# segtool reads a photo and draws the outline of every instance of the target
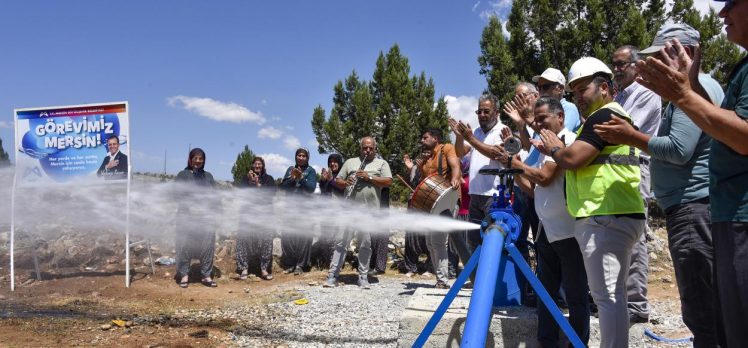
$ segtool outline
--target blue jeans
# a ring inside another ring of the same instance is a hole
[[[673,262],[676,279],[680,296],[682,316],[684,322],[694,335],[693,347],[707,347],[726,346],[725,338],[718,316],[719,312],[718,307],[716,290],[714,286],[714,252],[711,227],[710,210],[708,198],[700,201],[685,203],[669,207],[665,210],[669,249]]]
[[[583,258],[575,238],[569,238],[550,243],[542,230],[536,241],[536,246],[538,261],[538,278],[553,300],[558,298],[559,286],[563,286],[569,308],[569,320],[572,327],[584,344],[588,344],[590,333],[590,310],[588,298],[588,287]],[[544,304],[539,303],[537,307],[538,319],[538,328],[537,337],[542,347],[557,347],[559,338],[559,327]]]

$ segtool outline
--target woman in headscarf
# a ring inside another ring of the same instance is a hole
[[[189,153],[187,167],[177,174],[176,180],[179,185],[179,203],[176,227],[176,264],[177,272],[176,276],[180,287],[184,288],[188,286],[190,263],[193,258],[198,258],[200,262],[201,284],[210,287],[217,287],[216,282],[212,279],[212,275],[215,245],[215,217],[206,210],[211,208],[208,198],[211,196],[210,189],[216,185],[212,175],[204,169],[206,156],[204,151],[199,148],[193,148]]]
[[[326,220],[321,223],[321,234],[316,245],[314,246],[314,250],[312,258],[312,265],[322,269],[328,269],[333,254],[334,242],[335,236],[339,227],[333,223],[328,223]],[[322,196],[326,196],[332,199],[342,199],[344,193],[344,189],[338,188],[334,183],[337,176],[344,162],[343,158],[340,154],[335,153],[328,155],[328,167],[322,170],[319,183]]]
[[[248,279],[250,260],[259,259],[260,278],[267,280],[274,279],[271,273],[272,263],[273,235],[268,228],[268,220],[265,218],[272,215],[272,198],[277,188],[273,177],[266,172],[264,159],[258,156],[253,159],[250,171],[242,179],[238,186],[242,188],[261,189],[258,195],[251,196],[252,202],[245,205],[245,213],[240,215],[243,227],[247,229],[239,232],[236,242],[236,253],[237,271],[241,280]],[[256,223],[256,221],[264,221],[264,223]]]
[[[310,195],[314,193],[317,183],[317,178],[316,171],[309,164],[309,151],[304,148],[298,148],[295,153],[295,165],[288,168],[281,183],[280,188],[286,191],[290,194],[305,195]],[[311,248],[313,237],[311,234],[304,235],[298,234],[292,234],[290,235],[282,236],[281,242],[282,254],[282,264],[285,269],[284,273],[294,273],[294,275],[300,275],[303,271],[309,267]]]

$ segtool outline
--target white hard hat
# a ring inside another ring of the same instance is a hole
[[[588,77],[590,77],[598,73],[606,73],[610,79],[613,79],[613,74],[607,65],[598,59],[593,57],[583,57],[573,63],[568,73],[566,89],[570,91],[575,81]]]

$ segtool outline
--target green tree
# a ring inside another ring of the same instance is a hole
[[[233,184],[236,185],[240,184],[242,180],[247,174],[251,168],[252,163],[255,157],[254,153],[249,149],[248,145],[245,145],[243,150],[237,155],[237,159],[232,167],[231,171],[233,178]]]
[[[512,57],[510,47],[502,30],[502,25],[499,19],[495,16],[491,16],[487,25],[483,30],[480,42],[481,54],[478,59],[481,68],[480,73],[485,76],[488,84],[487,90],[498,97],[509,97],[513,92],[513,87],[518,81],[518,77],[516,73],[515,62],[521,62],[522,56]],[[523,54],[523,52],[531,52],[529,47],[519,47],[519,43],[513,42],[515,47],[513,49],[516,54]]]
[[[666,11],[665,0],[514,0],[508,19],[507,27],[510,37],[506,39],[501,29],[501,22],[495,17],[490,18],[482,33],[480,41],[481,54],[478,58],[481,74],[485,76],[488,90],[506,101],[513,91],[511,87],[519,80],[526,81],[549,67],[556,67],[565,73],[574,61],[584,56],[594,56],[607,63],[615,49],[623,45],[634,45],[642,48],[650,45],[657,31],[666,21],[687,23],[700,31],[703,56],[702,67],[704,71],[710,73],[724,85],[730,70],[745,53],[727,41],[722,31],[722,24],[714,10],[702,16],[693,6],[693,0],[674,0],[670,11]]]
[[[10,165],[10,162],[8,153],[4,151],[2,144],[2,139],[0,139],[0,167],[4,167]]]
[[[411,75],[408,59],[400,51],[400,47],[395,43],[387,53],[380,52],[376,62],[376,66],[370,81],[363,80],[353,71],[345,80],[337,82],[333,88],[333,105],[328,116],[324,108],[320,104],[313,111],[311,124],[319,146],[317,150],[321,153],[339,153],[346,158],[359,156],[358,140],[364,136],[373,135],[377,141],[379,154],[390,164],[393,174],[404,173],[405,169],[401,159],[403,154],[415,155],[418,150],[421,129],[435,127],[448,132],[448,114],[443,97],[435,101],[435,89],[433,80],[423,72],[417,75]],[[397,179],[393,184],[390,195],[390,200],[403,202],[406,195],[406,189]]]

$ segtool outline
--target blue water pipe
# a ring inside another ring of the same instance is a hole
[[[476,249],[461,273],[414,343],[412,347],[423,347],[429,337],[472,272],[477,267],[476,276],[460,347],[484,347],[493,311],[495,305],[519,304],[519,293],[506,290],[517,288],[517,276],[505,276],[511,271],[513,275],[515,264],[530,284],[574,347],[579,348],[585,347],[554,301],[539,281],[514,244],[518,237],[521,229],[521,221],[512,209],[512,200],[513,174],[520,173],[517,169],[508,168],[501,170],[480,171],[485,174],[500,176],[500,183],[497,187],[499,194],[494,194],[493,202],[486,217],[481,223],[482,245]],[[496,299],[497,294],[506,298]],[[505,186],[505,175],[508,180]]]

